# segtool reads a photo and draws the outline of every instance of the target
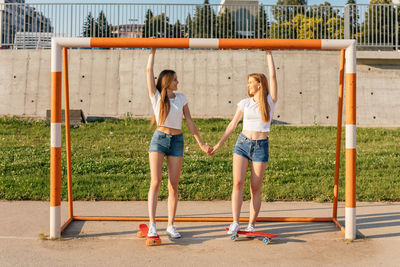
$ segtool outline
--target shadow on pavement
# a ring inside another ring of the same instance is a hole
[[[300,237],[305,235],[340,231],[333,223],[321,222],[308,223],[284,222],[263,223],[257,223],[256,228],[257,231],[277,234],[278,237],[273,238],[272,244],[281,244],[294,242],[298,243],[307,242]],[[226,223],[202,223],[199,225],[184,225],[178,222],[176,224],[179,231],[182,235],[182,238],[174,240],[170,239],[171,243],[163,243],[163,245],[175,245],[184,246],[203,243],[210,240],[223,239],[230,240],[230,235],[227,235],[225,229],[229,225]],[[86,222],[82,221],[75,221],[63,232],[63,238],[65,239],[103,237],[110,237],[132,235],[136,238],[137,230],[95,233],[91,233],[87,234],[82,232],[83,227]],[[254,240],[262,241],[262,238],[248,238],[244,237],[237,240],[240,242],[246,242]],[[161,239],[169,239],[164,233],[165,229],[161,228],[159,230]],[[240,228],[245,228],[247,223],[242,223]]]

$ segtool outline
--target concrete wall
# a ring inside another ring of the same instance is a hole
[[[128,112],[137,117],[151,117],[152,111],[147,92],[145,67],[149,50],[70,50],[69,58],[70,88],[70,109],[83,109],[85,116],[122,116]],[[180,82],[178,88],[189,98],[189,106],[193,117],[232,117],[238,101],[247,96],[246,79],[248,73],[267,71],[265,55],[262,51],[248,50],[173,50],[157,50],[155,66],[156,75],[163,69],[168,68],[176,70]],[[339,51],[274,51],[279,90],[279,98],[274,118],[283,123],[302,125],[318,124],[323,125],[335,125],[337,118],[337,97],[339,74]],[[46,109],[50,109],[50,50],[0,50],[0,115],[12,115],[38,117],[45,117]],[[357,67],[357,124],[364,126],[400,126],[400,58],[382,57],[366,52],[360,52]]]

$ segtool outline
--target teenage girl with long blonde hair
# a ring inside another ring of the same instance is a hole
[[[236,142],[233,153],[233,177],[232,208],[233,222],[229,228],[228,234],[236,234],[240,229],[239,221],[241,208],[243,200],[243,189],[245,181],[246,172],[250,164],[251,169],[250,188],[251,195],[249,224],[245,231],[254,231],[254,227],[261,205],[261,188],[265,171],[268,163],[269,155],[269,146],[268,135],[275,105],[277,101],[277,83],[274,63],[271,51],[266,51],[266,55],[269,73],[270,87],[265,75],[261,73],[255,73],[248,75],[247,88],[249,97],[242,100],[238,103],[236,112],[232,120],[227,127],[222,137],[209,154],[213,154],[228,138],[236,128],[241,119],[243,118],[243,128]]]
[[[174,222],[178,199],[178,184],[182,167],[184,144],[183,135],[181,129],[183,114],[185,117],[187,125],[202,150],[206,153],[211,153],[211,148],[203,142],[192,119],[188,105],[188,101],[184,94],[176,92],[178,89],[178,81],[176,73],[171,70],[163,70],[159,75],[156,84],[155,81],[153,68],[156,49],[152,48],[148,59],[147,70],[147,80],[148,90],[154,112],[152,123],[157,122],[157,127],[154,133],[150,144],[149,153],[149,157],[151,176],[151,183],[148,195],[148,209],[150,222],[148,236],[157,236],[157,232],[155,218],[158,196],[161,183],[163,161],[165,156],[167,157],[168,179],[168,189],[169,193],[168,202],[168,224],[166,234],[172,238],[180,238],[181,236],[174,225]]]

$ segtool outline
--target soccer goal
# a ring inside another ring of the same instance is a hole
[[[296,222],[334,222],[345,234],[345,238],[352,240],[356,238],[356,40],[320,40],[278,39],[215,39],[135,38],[53,38],[51,56],[51,150],[50,183],[50,238],[58,238],[73,220],[120,221],[147,221],[148,217],[105,217],[75,216],[73,211],[71,160],[71,148],[69,110],[68,64],[67,59],[68,48],[181,48],[245,49],[318,49],[341,50],[340,69],[340,77],[338,95],[338,112],[335,172],[334,181],[334,195],[332,213],[332,217],[314,218],[268,218],[260,217],[256,221],[268,222],[275,221]],[[65,223],[61,225],[61,126],[62,70],[64,68],[64,85],[66,144],[68,189],[69,218]],[[343,97],[344,79],[346,100],[345,107],[346,120],[345,141],[345,227],[341,226],[337,219],[338,189],[339,177]],[[175,221],[230,222],[233,218],[209,218],[205,217],[193,218],[177,217]],[[156,221],[168,221],[163,217],[158,217]],[[248,218],[242,218],[241,221],[248,221]]]

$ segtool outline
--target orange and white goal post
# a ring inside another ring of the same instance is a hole
[[[110,48],[201,48],[228,49],[325,49],[342,51],[339,96],[337,143],[333,210],[333,216],[326,218],[258,218],[257,221],[327,221],[335,223],[345,234],[345,238],[352,240],[356,238],[356,40],[330,40],[268,39],[208,39],[142,38],[53,38],[51,56],[51,150],[50,183],[50,238],[59,238],[63,230],[74,220],[120,220],[131,221],[148,220],[148,217],[90,217],[74,216],[72,206],[72,193],[70,140],[69,131],[69,115],[66,109],[67,158],[69,213],[69,220],[61,226],[61,131],[62,65],[64,56],[64,74],[65,108],[69,110],[67,54],[67,48],[93,48],[97,47]],[[345,73],[345,91],[346,101],[345,105],[346,117],[345,188],[345,228],[338,223],[337,218],[338,172],[340,156],[340,137],[343,94],[343,73]],[[231,218],[176,218],[176,221],[231,221]],[[241,221],[249,220],[244,217]],[[166,218],[158,218],[159,221]]]

